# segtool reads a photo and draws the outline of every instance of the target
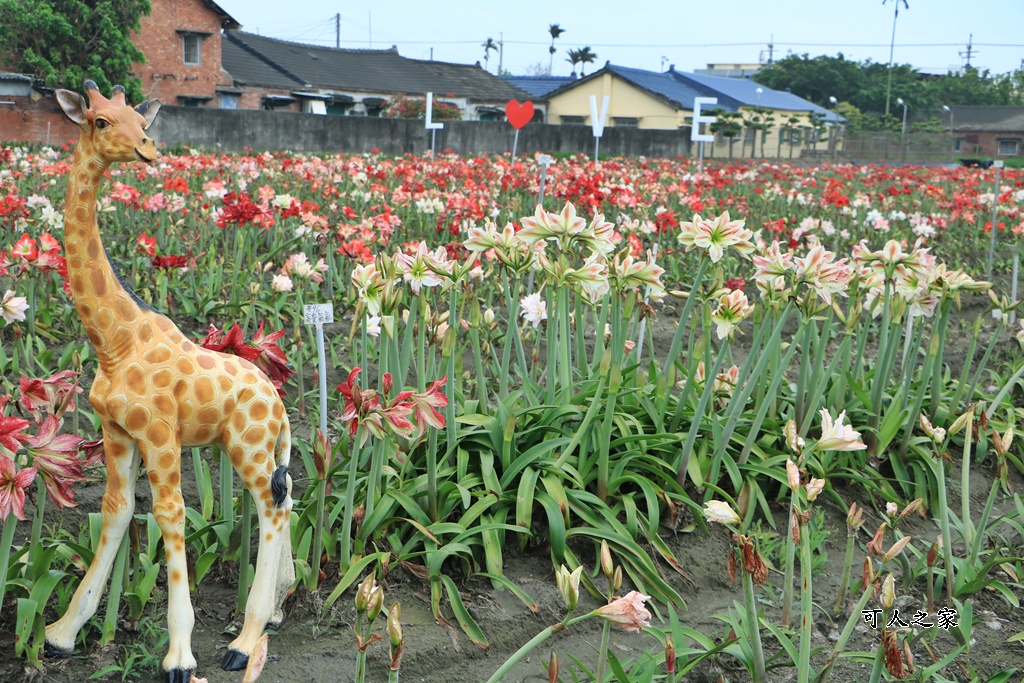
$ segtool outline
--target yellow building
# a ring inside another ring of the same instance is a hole
[[[632,127],[658,129],[675,129],[691,126],[695,97],[717,97],[717,105],[702,105],[702,115],[718,108],[722,114],[713,128],[717,140],[704,150],[707,156],[780,157],[799,157],[807,150],[816,150],[820,154],[827,154],[835,148],[836,140],[829,141],[830,133],[841,120],[836,114],[789,93],[774,91],[749,80],[712,77],[676,71],[673,67],[662,73],[605,64],[601,70],[576,80],[572,80],[547,94],[549,123],[566,125],[591,125],[590,97],[595,96],[599,112],[604,95],[609,97],[609,106],[605,125],[611,127]]]

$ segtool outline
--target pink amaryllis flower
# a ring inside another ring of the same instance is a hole
[[[25,429],[31,425],[30,421],[20,418],[0,416],[0,449],[5,449],[13,455],[21,448],[21,444],[27,441],[29,436],[24,433]],[[0,401],[1,408],[6,401]],[[0,451],[0,456],[2,456],[2,451]]]
[[[58,434],[60,427],[60,421],[52,415],[48,415],[40,425],[38,434],[29,437],[25,443],[30,460],[42,478],[50,497],[58,507],[75,507],[74,493],[70,484],[86,480],[82,471],[83,462],[78,456],[80,444],[84,441],[80,436],[71,434]]]
[[[286,334],[284,329],[269,334],[264,331],[265,323],[261,322],[252,340],[251,344],[258,354],[253,362],[271,379],[280,394],[284,394],[282,387],[287,382],[294,371],[278,342]]]
[[[18,520],[24,520],[25,490],[34,482],[37,472],[36,468],[24,468],[17,470],[14,462],[0,453],[0,523],[6,523],[8,517],[12,512]]]
[[[19,404],[24,411],[32,416],[37,423],[41,422],[46,414],[52,414],[59,418],[66,410],[75,411],[74,395],[82,393],[83,389],[77,384],[78,373],[71,370],[65,370],[54,374],[47,378],[43,379],[36,378],[30,379],[22,375],[19,380],[20,388]]]
[[[618,625],[628,632],[639,632],[644,628],[650,626],[651,613],[646,609],[645,602],[651,598],[636,591],[631,591],[626,595],[615,599],[606,605],[595,610],[593,614]]]
[[[449,378],[445,374],[442,378],[431,383],[423,394],[411,394],[409,399],[414,405],[414,417],[419,428],[418,436],[423,434],[427,425],[440,430],[445,427],[445,416],[436,409],[448,407],[448,400],[442,390]]]
[[[350,436],[354,436],[361,425],[365,427],[359,445],[361,447],[370,434],[378,438],[383,438],[389,433],[410,438],[416,432],[416,438],[422,435],[428,425],[441,429],[445,424],[444,416],[435,408],[447,406],[448,402],[441,389],[447,383],[447,376],[430,384],[426,391],[422,393],[407,391],[400,392],[393,400],[388,400],[387,395],[392,388],[393,380],[390,373],[384,375],[384,396],[372,389],[362,390],[356,382],[362,368],[356,367],[350,373],[348,379],[337,387],[345,401],[341,420],[348,423]],[[415,413],[415,423],[408,418]]]
[[[744,227],[745,219],[732,221],[730,215],[727,211],[713,219],[703,219],[696,213],[692,222],[684,222],[680,224],[680,231],[677,240],[689,250],[695,248],[707,250],[712,262],[717,263],[724,255],[726,249],[731,248],[746,258],[756,249],[751,241],[754,233]]]

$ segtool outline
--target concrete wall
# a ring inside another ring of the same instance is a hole
[[[300,152],[370,152],[376,149],[385,154],[422,153],[430,149],[430,132],[425,130],[423,121],[360,117],[310,115],[290,112],[205,109],[164,106],[150,131],[159,143],[225,151],[246,151],[286,150]],[[689,155],[689,127],[673,130],[650,130],[607,127],[600,144],[601,155],[641,156],[671,158]],[[448,149],[460,154],[469,155],[511,152],[515,131],[505,122],[445,122],[445,129],[437,131],[436,148],[438,152]],[[544,152],[593,153],[594,140],[590,126],[565,126],[531,123],[520,131],[518,153]]]

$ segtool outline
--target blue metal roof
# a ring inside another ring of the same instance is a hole
[[[532,97],[539,98],[543,98],[549,93],[573,81],[573,77],[547,76],[502,76],[503,79],[513,85],[529,93]]]
[[[735,104],[749,106],[759,106],[778,110],[801,111],[812,111],[824,114],[825,120],[833,122],[841,120],[838,115],[809,101],[787,92],[773,90],[748,79],[738,79],[709,76],[671,70],[665,73],[681,83],[705,89],[726,97]],[[757,89],[762,91],[759,95]]]
[[[640,87],[656,94],[675,103],[682,109],[692,110],[694,105],[694,97],[711,97],[720,96],[719,92],[708,88],[698,83],[690,83],[674,78],[671,71],[661,73],[607,64],[605,68],[610,72]],[[728,111],[736,111],[736,103],[720,97],[719,107]]]

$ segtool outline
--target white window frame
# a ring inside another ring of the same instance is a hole
[[[185,66],[202,66],[202,50],[203,36],[196,33],[182,33],[183,62]],[[189,61],[189,45],[190,41],[195,41],[196,61]]]
[[[617,127],[632,128],[639,128],[640,121],[639,117],[613,117],[613,125]]]
[[[1019,154],[1020,146],[1020,139],[1016,138],[1004,138],[996,140],[997,144],[997,149],[996,151],[998,156],[1015,156]],[[1003,152],[1003,144],[1012,144],[1013,148],[1012,152]]]

